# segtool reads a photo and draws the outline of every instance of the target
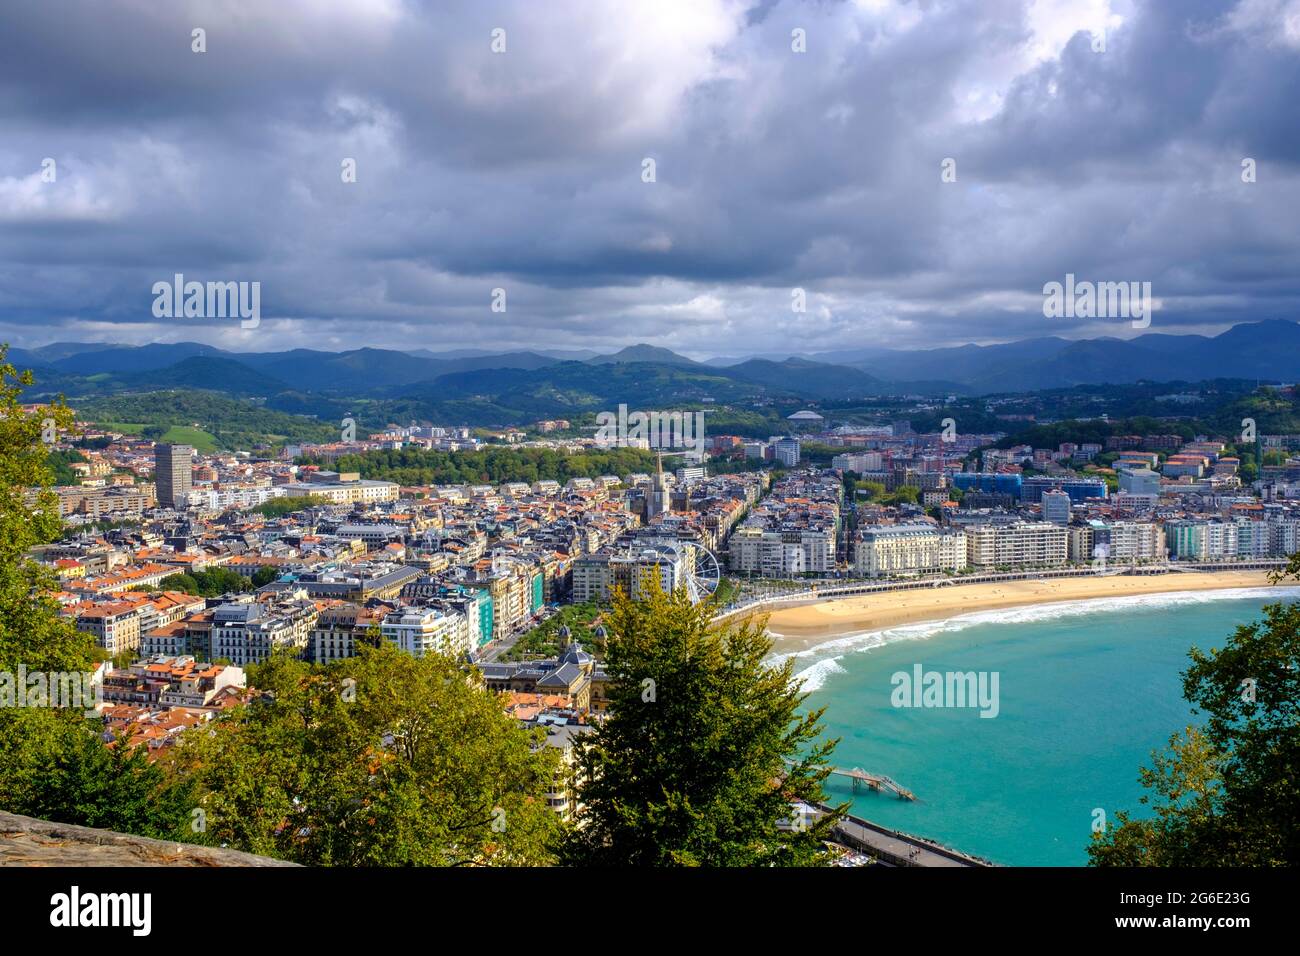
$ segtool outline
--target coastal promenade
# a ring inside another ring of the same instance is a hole
[[[889,829],[854,816],[846,816],[835,826],[832,839],[837,844],[872,857],[882,864],[899,867],[988,867],[994,864],[906,833]],[[830,812],[830,808],[824,805],[810,805],[818,815]]]

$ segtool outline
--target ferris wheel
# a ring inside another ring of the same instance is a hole
[[[721,578],[721,571],[718,559],[710,550],[694,542],[678,542],[676,547],[682,559],[683,573],[683,584],[694,604],[709,598],[717,591]]]
[[[647,558],[653,555],[663,556],[662,564],[671,564],[677,568],[677,578],[671,587],[685,589],[692,603],[699,603],[715,593],[721,580],[721,571],[718,559],[710,550],[694,542],[674,540],[630,549],[628,553],[629,558],[638,552]],[[665,586],[671,586],[665,579]]]

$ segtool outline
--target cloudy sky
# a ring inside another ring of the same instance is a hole
[[[876,346],[922,347],[1038,336],[1136,335],[1127,321],[1044,318],[1042,285],[1070,274],[1096,281],[1150,281],[1158,306],[1150,332],[1213,331],[1244,320],[1300,317],[1300,0],[654,0],[451,0],[47,0],[6,4],[0,14],[0,340],[29,347],[56,341],[202,341],[233,349],[534,347],[606,349],[643,341],[699,357]],[[155,319],[151,286],[179,272],[194,280],[261,282],[262,324],[250,330],[229,319]],[[806,289],[807,312],[792,311],[792,288]],[[491,312],[493,288],[506,289],[506,312]],[[343,182],[343,160],[356,160],[356,182]],[[956,182],[942,182],[943,160],[955,160]],[[1243,182],[1244,159],[1254,159],[1256,182]],[[205,31],[206,52],[194,52],[193,30]]]

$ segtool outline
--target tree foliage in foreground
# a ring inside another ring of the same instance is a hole
[[[94,640],[59,615],[57,605],[47,596],[56,585],[48,571],[26,557],[28,549],[57,539],[62,526],[57,499],[50,489],[52,479],[46,446],[41,443],[42,421],[49,416],[61,427],[71,426],[71,412],[59,401],[30,414],[22,411],[21,392],[33,383],[29,372],[20,373],[4,359],[8,348],[0,345],[0,670],[16,675],[22,667],[28,672],[81,672],[94,666]],[[0,707],[0,809],[66,823],[114,828],[156,837],[177,837],[182,819],[175,792],[141,754],[107,748],[101,738],[102,722],[86,719],[82,710],[35,707]]]
[[[1207,716],[1204,727],[1191,727],[1171,739],[1169,751],[1153,755],[1153,766],[1141,770],[1142,785],[1153,792],[1141,799],[1155,810],[1152,818],[1136,819],[1124,811],[1088,848],[1093,865],[1145,866],[1270,866],[1300,864],[1300,604],[1275,603],[1264,608],[1264,620],[1238,627],[1223,649],[1190,650],[1191,665],[1184,674],[1184,697]],[[1300,577],[1300,555],[1293,556],[1285,577]]]
[[[712,623],[709,604],[693,605],[682,591],[669,595],[656,590],[639,602],[619,595],[607,619],[609,631],[605,664],[612,678],[609,718],[578,745],[580,813],[562,854],[569,863],[607,865],[700,865],[711,866],[814,865],[826,861],[824,842],[833,823],[833,814],[798,830],[778,828],[778,821],[792,818],[792,800],[821,801],[834,742],[820,742],[822,709],[800,714],[805,697],[793,677],[791,660],[775,667],[764,663],[772,644],[760,622],[722,628]]]
[[[250,680],[264,695],[224,718],[190,732],[170,756],[176,773],[194,786],[206,821],[205,841],[312,865],[362,866],[479,865],[539,864],[549,862],[560,824],[544,798],[560,770],[557,753],[505,714],[497,698],[480,687],[470,668],[447,656],[415,657],[386,645],[361,649],[360,656],[317,667],[280,655],[253,669]]]

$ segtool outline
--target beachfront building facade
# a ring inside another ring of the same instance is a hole
[[[878,577],[915,574],[938,571],[961,571],[967,564],[967,543],[964,531],[946,531],[926,524],[868,526],[860,530],[855,545],[855,566],[858,573],[868,577]]]
[[[966,528],[967,564],[977,568],[1000,567],[1050,567],[1063,565],[1067,562],[1069,534],[1066,528],[1043,522],[1017,522],[1001,526],[987,525]]]
[[[832,529],[766,529],[754,526],[742,526],[731,537],[729,554],[731,570],[738,572],[781,577],[810,572],[826,572],[835,569],[836,537]]]
[[[1236,557],[1238,541],[1238,529],[1234,523],[1214,521],[1189,520],[1169,522],[1166,527],[1170,554],[1176,559],[1197,561],[1218,560]]]
[[[1166,539],[1164,531],[1159,525],[1151,522],[1115,522],[1108,526],[1108,559],[1116,561],[1163,561],[1167,556]]]

